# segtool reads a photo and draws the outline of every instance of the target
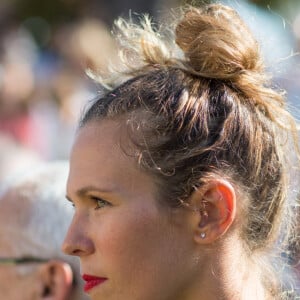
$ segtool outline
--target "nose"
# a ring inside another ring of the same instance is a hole
[[[86,223],[82,222],[83,217],[76,216],[76,212],[75,214],[66,235],[62,245],[62,251],[66,254],[80,257],[90,255],[95,251],[93,242],[91,238],[89,238],[87,228]]]

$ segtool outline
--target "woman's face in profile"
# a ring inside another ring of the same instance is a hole
[[[188,222],[188,215],[192,212],[182,209],[172,210],[158,203],[154,196],[155,187],[151,178],[136,167],[133,158],[126,155],[120,148],[120,125],[113,121],[90,122],[78,132],[72,151],[70,162],[70,170],[67,189],[67,196],[72,202],[75,208],[74,216],[62,248],[69,254],[79,256],[81,263],[81,272],[86,282],[85,289],[92,299],[114,300],[142,300],[164,299],[181,300],[186,298],[187,286],[192,285],[192,279],[198,270],[195,265],[195,258],[193,254],[194,244],[192,230]]]

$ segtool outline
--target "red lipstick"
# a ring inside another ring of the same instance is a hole
[[[107,280],[107,278],[98,277],[86,274],[83,274],[82,277],[85,282],[86,282],[84,286],[84,291],[87,292],[97,285],[101,284]]]

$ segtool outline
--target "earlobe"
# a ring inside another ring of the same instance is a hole
[[[71,291],[72,287],[73,277],[73,273],[70,265],[62,261],[56,261],[52,260],[42,265],[39,274],[40,278],[42,282],[41,290],[40,295],[41,293],[41,299],[45,299],[49,300],[52,299],[59,300],[63,300],[67,299]]]
[[[195,191],[192,196],[192,202],[194,207],[197,207],[196,213],[198,214],[198,223],[194,225],[194,238],[197,243],[206,244],[212,243],[228,231],[235,218],[236,210],[236,197],[234,188],[228,181],[215,179],[207,183],[200,189]]]

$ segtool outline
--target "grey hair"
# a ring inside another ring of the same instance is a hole
[[[0,204],[6,199],[16,205],[16,216],[14,219],[15,228],[7,228],[8,235],[18,228],[22,230],[22,240],[16,247],[16,251],[15,255],[22,256],[35,256],[47,259],[59,259],[69,263],[74,272],[75,281],[79,282],[79,261],[74,257],[63,254],[61,250],[61,245],[73,215],[73,209],[70,203],[65,200],[66,184],[69,167],[68,161],[58,161],[54,162],[40,163],[29,170],[24,170],[16,175],[12,176],[2,183],[0,190]],[[22,201],[22,210],[18,211],[18,202]],[[29,265],[28,271],[33,270]],[[26,266],[23,272],[26,273]]]

